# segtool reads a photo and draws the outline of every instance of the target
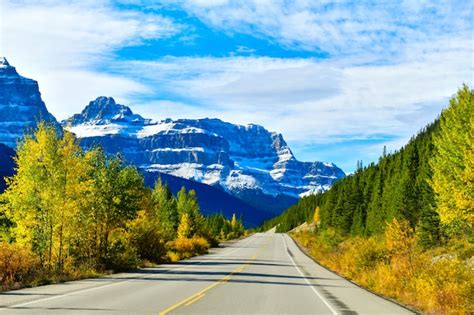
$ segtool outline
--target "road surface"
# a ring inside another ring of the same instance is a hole
[[[0,295],[0,314],[175,314],[411,314],[408,310],[364,290],[319,266],[301,252],[289,236],[285,234],[265,233],[258,233],[247,238],[213,250],[210,254],[183,261],[179,263],[144,269],[130,273],[123,273],[95,279],[90,279],[7,292]]]

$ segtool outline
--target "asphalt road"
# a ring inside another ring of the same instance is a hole
[[[298,249],[298,248],[287,234],[259,233],[240,241],[212,250],[210,254],[183,261],[177,264],[161,265],[156,268],[149,268],[130,273],[123,273],[95,279],[90,279],[7,292],[0,295],[0,314],[88,314],[92,313],[103,314],[291,314],[410,314],[408,310],[364,290],[319,266]]]

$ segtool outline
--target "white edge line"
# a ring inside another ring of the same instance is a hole
[[[309,281],[298,266],[292,256],[289,254],[286,239],[284,235],[282,235],[285,247],[285,250],[287,255],[290,259],[292,263],[299,273],[304,279],[307,284],[309,285],[312,290],[324,303],[331,311],[334,315],[338,315],[338,313],[323,297]]]
[[[28,305],[37,303],[42,302],[53,300],[64,297],[78,294],[103,288],[108,287],[120,284],[131,281],[133,280],[124,280],[126,281],[121,281],[108,284],[100,286],[81,290],[54,296],[42,299],[39,299],[27,302],[14,305],[10,306],[0,309],[0,311],[11,309],[18,308]]]
[[[0,308],[0,312],[10,309],[19,308],[24,306],[42,302],[53,300],[64,297],[83,293],[112,286],[129,282],[136,279],[127,279],[125,280],[116,282],[100,286],[81,290],[63,294],[50,297],[42,299],[38,299],[22,303]],[[192,266],[201,264],[212,260],[213,259],[209,259],[193,264],[190,266],[185,266],[177,268],[167,270],[159,274],[169,273],[168,272],[185,269]],[[239,247],[229,252],[222,254],[215,254],[221,256],[226,256],[235,252],[243,247]],[[251,241],[249,236],[244,243],[245,244]],[[82,279],[85,280],[87,279]]]

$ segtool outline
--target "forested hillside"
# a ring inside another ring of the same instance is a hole
[[[359,161],[356,173],[338,182],[328,192],[304,198],[281,215],[264,223],[262,230],[277,226],[278,232],[286,232],[306,221],[311,228],[293,234],[296,240],[308,249],[311,254],[323,264],[365,286],[428,312],[441,313],[470,313],[474,311],[474,110],[474,92],[464,85],[437,120],[423,129],[398,151],[393,153],[384,152],[377,163],[364,166]]]
[[[398,151],[390,154],[384,151],[378,162],[364,167],[360,161],[355,173],[335,184],[331,190],[325,193],[303,198],[295,205],[276,218],[265,222],[264,229],[277,225],[277,230],[281,232],[287,231],[306,221],[312,220],[315,209],[319,207],[320,216],[319,229],[325,229],[332,227],[344,235],[352,235],[367,236],[383,232],[387,223],[395,218],[407,220],[413,228],[417,228],[422,235],[425,245],[436,244],[442,231],[448,234],[459,233],[472,231],[473,217],[472,203],[473,195],[473,136],[472,132],[474,109],[472,92],[465,86],[451,102],[451,106],[444,111],[439,119],[423,129]],[[445,223],[444,229],[440,231],[440,219]]]
[[[331,190],[326,193],[306,197],[278,217],[265,223],[265,227],[273,226],[278,224],[277,230],[281,232],[287,231],[306,221],[311,220],[317,206],[320,210],[320,228],[325,229],[329,227],[333,227],[343,234],[358,235],[369,235],[382,232],[386,222],[394,218],[406,218],[413,227],[419,225],[427,228],[428,238],[435,242],[439,235],[439,216],[434,210],[434,193],[428,182],[432,175],[428,159],[434,154],[433,137],[439,130],[439,120],[425,128],[404,147],[400,150],[392,154],[383,153],[378,162],[362,168],[362,161],[358,164],[356,172],[335,184]]]

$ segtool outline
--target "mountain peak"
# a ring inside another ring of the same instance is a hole
[[[119,114],[125,112],[129,113],[127,114],[132,114],[132,112],[129,107],[122,105],[116,103],[114,99],[115,98],[103,96],[98,96],[95,100],[90,102],[88,106],[87,105],[83,112],[89,109],[90,110],[92,109],[101,111],[101,114],[104,114],[104,112],[111,114]]]
[[[88,104],[80,114],[76,114],[65,122],[75,125],[78,124],[87,124],[106,125],[112,123],[144,124],[147,121],[139,115],[133,113],[129,107],[116,103],[113,97],[99,96]]]
[[[16,67],[11,66],[7,59],[5,57],[1,57],[0,55],[0,76],[5,76],[9,77],[14,76],[19,76],[15,68]]]
[[[15,67],[11,66],[5,57],[0,57],[0,142],[12,148],[16,147],[18,141],[23,137],[23,133],[36,128],[38,121],[43,120],[50,123],[59,128],[56,120],[48,111],[42,99],[37,82],[31,79],[20,76],[16,71]]]
[[[10,65],[6,58],[2,56],[0,56],[0,67],[3,66],[7,67],[10,66]]]

